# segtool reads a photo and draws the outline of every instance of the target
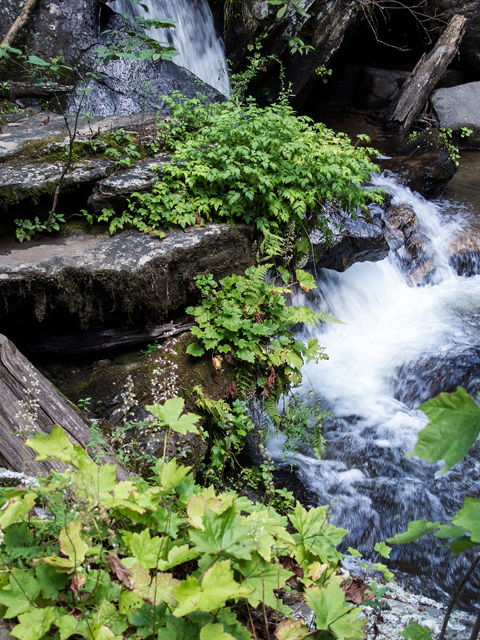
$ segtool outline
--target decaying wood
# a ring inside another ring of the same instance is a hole
[[[457,53],[465,31],[466,18],[462,15],[456,14],[452,18],[448,26],[430,53],[422,56],[412,73],[403,85],[397,99],[392,102],[386,122],[388,128],[399,128],[405,130],[409,130],[428,99],[431,93],[445,72],[448,66]]]
[[[0,47],[4,48],[9,47],[12,45],[15,39],[22,28],[28,20],[36,4],[37,0],[26,0],[25,4],[21,12],[12,25],[0,45]]]
[[[10,81],[1,85],[0,86],[0,97],[8,99],[13,101],[18,98],[25,98],[29,97],[36,98],[50,98],[55,94],[61,94],[69,92],[73,90],[74,86],[58,86],[50,87],[45,85],[41,86],[33,85],[26,82],[15,82]]]
[[[164,325],[153,327],[152,329],[138,328],[91,330],[58,334],[59,333],[43,333],[33,337],[29,343],[29,348],[33,353],[45,355],[61,354],[66,355],[83,354],[108,350],[113,348],[135,346],[154,340],[167,338],[190,330],[194,324],[186,324],[178,325],[169,323]]]
[[[42,376],[6,337],[0,333],[0,466],[16,472],[24,472],[30,476],[48,475],[52,468],[61,471],[65,468],[58,461],[35,461],[36,454],[31,448],[24,446],[24,439],[21,433],[27,420],[27,428],[32,431],[49,434],[55,424],[63,429],[73,443],[85,447],[90,442],[91,436],[89,428],[60,395],[46,378]],[[117,475],[118,479],[124,479],[129,475],[123,467],[117,467]]]

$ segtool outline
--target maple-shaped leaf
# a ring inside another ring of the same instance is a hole
[[[159,473],[160,481],[160,485],[159,489],[161,494],[166,494],[170,493],[185,480],[191,468],[181,465],[177,465],[177,459],[173,458],[170,462],[160,461]]]
[[[429,628],[421,625],[416,621],[412,621],[410,624],[401,631],[399,635],[409,640],[432,640],[431,632]]]
[[[295,273],[301,289],[302,291],[307,292],[317,287],[315,283],[313,275],[301,269],[297,269]]]
[[[480,543],[480,498],[471,498],[467,497],[465,499],[463,507],[458,511],[452,520],[452,523],[465,529],[471,533],[471,538],[472,542]]]
[[[187,517],[188,521],[194,528],[204,530],[203,519],[206,509],[216,512],[220,511],[223,502],[215,496],[215,492],[213,486],[210,486],[202,491],[202,493],[198,494],[190,499],[187,504]]]
[[[0,591],[0,603],[8,608],[3,615],[6,619],[16,617],[20,614],[33,609],[32,603],[38,596],[40,592],[40,586],[34,575],[34,569],[24,571],[16,567],[13,567],[9,579],[9,586]]]
[[[21,640],[38,640],[44,636],[49,630],[55,619],[55,607],[47,607],[43,608],[36,608],[28,612],[18,616],[19,622],[10,633]]]
[[[178,565],[192,560],[197,557],[198,557],[198,553],[187,545],[181,545],[183,546],[174,547],[169,551],[168,556],[166,560],[160,560],[158,564],[158,568],[162,571],[166,571]]]
[[[161,557],[161,552],[164,545],[164,539],[158,536],[150,537],[149,529],[145,529],[138,533],[127,534],[125,538],[133,554],[136,558],[139,565],[147,569],[157,568],[158,561]]]
[[[184,408],[184,399],[179,397],[167,400],[164,404],[149,405],[146,407],[157,419],[159,425],[168,427],[174,431],[184,434],[188,432],[194,433],[198,433],[198,429],[195,423],[199,421],[201,417],[191,413],[181,415]]]
[[[9,499],[8,502],[3,505],[3,509],[4,509],[0,518],[0,528],[5,529],[14,522],[19,522],[25,515],[26,517],[35,504],[37,495],[33,493],[27,493],[22,497],[16,496]]]
[[[259,555],[253,552],[251,560],[240,561],[235,564],[235,568],[239,570],[243,577],[242,585],[246,586],[252,592],[245,597],[254,608],[261,602],[275,609],[282,611],[282,605],[273,591],[284,587],[287,580],[295,574],[286,570],[279,564],[275,564],[266,561]],[[285,613],[289,612],[288,608]]]
[[[72,615],[64,615],[58,616],[55,619],[55,625],[58,627],[60,635],[60,640],[66,640],[73,635],[88,637],[88,629],[86,620],[82,619],[78,620]]]
[[[262,509],[254,512],[249,516],[244,519],[244,524],[251,527],[251,534],[255,544],[255,549],[267,562],[271,562],[272,548],[276,541],[281,541],[282,545],[288,547],[295,546],[295,542],[278,519],[269,517],[269,509]]]
[[[190,576],[182,582],[180,586],[174,589],[173,593],[179,604],[172,614],[179,618],[195,611],[202,611],[206,612],[215,611],[224,606],[227,600],[242,598],[249,594],[250,590],[235,582],[229,559],[214,564],[205,574],[200,584],[196,577]]]
[[[57,458],[66,464],[71,464],[78,467],[79,462],[88,458],[87,451],[81,447],[72,443],[69,439],[64,430],[54,424],[51,432],[48,437],[37,435],[33,438],[27,439],[26,444],[38,453],[36,460],[52,460]]]
[[[412,521],[408,523],[407,532],[397,534],[392,538],[387,538],[387,542],[394,544],[402,544],[412,542],[426,535],[441,526],[439,522],[431,523],[426,520]]]
[[[358,615],[362,610],[360,607],[354,608],[348,605],[345,601],[345,595],[341,590],[337,581],[333,579],[322,587],[312,587],[306,590],[305,595],[307,604],[315,613],[315,623],[318,630],[329,632],[341,640],[346,640],[350,638],[354,638],[365,637],[362,628],[366,621],[356,619]]]
[[[422,404],[419,409],[425,412],[430,421],[419,434],[413,453],[406,454],[409,456],[414,455],[427,460],[432,463],[444,460],[444,466],[439,473],[443,473],[451,468],[466,455],[480,433],[480,408],[462,387],[457,387],[456,393],[442,393],[437,397]]]
[[[116,636],[121,634],[128,628],[128,623],[125,615],[119,612],[115,604],[111,603],[107,599],[103,599],[98,610],[96,615],[98,624],[108,627]]]
[[[130,577],[133,584],[133,592],[141,597],[148,602],[155,605],[163,602],[171,607],[176,605],[176,600],[173,594],[174,590],[181,583],[170,574],[166,573],[159,573],[152,579],[148,571],[144,568],[137,564],[134,564],[131,569]]]
[[[237,513],[235,505],[233,505],[220,514],[207,510],[203,518],[204,531],[192,530],[189,533],[191,539],[200,554],[204,553],[218,555],[230,556],[237,559],[250,559],[256,544],[251,534],[251,527],[242,523],[240,517]]]

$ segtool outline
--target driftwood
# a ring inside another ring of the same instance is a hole
[[[190,330],[193,324],[177,325],[171,323],[154,327],[149,330],[142,328],[87,330],[79,332],[71,332],[62,334],[46,332],[33,337],[29,342],[29,348],[33,353],[45,355],[61,354],[66,355],[83,354],[104,351],[109,349],[139,345],[157,339],[164,339]]]
[[[56,86],[50,87],[46,85],[39,86],[24,82],[15,82],[9,81],[0,85],[0,97],[8,99],[12,101],[18,98],[51,98],[53,95],[66,93],[71,91],[75,88],[72,86]]]
[[[1,43],[0,47],[6,48],[11,46],[21,29],[25,25],[29,18],[36,4],[37,0],[26,0],[25,4],[21,12],[12,25]]]
[[[392,128],[410,129],[421,110],[428,100],[431,93],[447,69],[457,52],[465,31],[466,17],[456,14],[452,18],[448,26],[430,53],[422,56],[410,76],[403,85],[397,99],[392,102],[386,122],[387,127]]]
[[[51,469],[64,470],[63,465],[56,461],[35,461],[36,453],[30,447],[25,447],[22,432],[27,421],[27,428],[32,431],[49,434],[54,424],[63,428],[73,443],[86,447],[91,438],[90,429],[60,395],[49,381],[44,378],[4,335],[0,335],[0,437],[2,445],[0,451],[0,466],[16,472],[24,472],[30,476],[48,475]],[[125,479],[128,475],[125,469],[119,466],[117,472],[117,479]]]

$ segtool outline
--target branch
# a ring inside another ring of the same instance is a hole
[[[25,4],[20,14],[16,19],[13,24],[10,28],[2,42],[1,41],[0,47],[6,48],[11,46],[20,31],[25,24],[28,20],[36,4],[37,0],[26,0]]]

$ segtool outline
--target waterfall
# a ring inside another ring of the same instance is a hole
[[[378,263],[357,263],[343,273],[322,270],[317,281],[315,307],[333,314],[344,323],[327,325],[312,333],[326,349],[330,360],[305,366],[302,392],[306,394],[311,384],[324,407],[334,415],[322,429],[328,446],[321,462],[309,455],[298,455],[294,461],[297,475],[308,489],[318,496],[316,504],[332,504],[332,522],[350,531],[346,545],[356,547],[370,557],[375,543],[406,529],[408,521],[423,519],[445,523],[461,505],[465,495],[478,495],[480,491],[480,447],[477,443],[467,457],[446,474],[436,477],[435,472],[441,467],[413,457],[405,458],[405,454],[413,449],[418,433],[427,423],[426,415],[414,408],[441,390],[454,390],[459,383],[472,393],[479,390],[480,338],[480,275],[461,277],[451,268],[446,249],[454,234],[467,233],[468,223],[460,208],[447,201],[430,202],[397,183],[394,178],[381,176],[373,182],[393,195],[393,204],[408,203],[413,207],[434,268],[434,275],[425,286],[409,286],[402,256],[403,247]],[[436,548],[435,538],[408,545],[395,545],[392,554],[394,567],[424,576],[415,588],[425,587],[426,578],[431,578],[448,592],[455,582],[455,574],[467,561],[464,555],[454,561],[450,551]],[[277,441],[270,437],[269,451],[278,462],[281,458]],[[313,305],[304,297],[299,295],[298,303]],[[439,597],[432,583],[430,594]]]
[[[172,45],[180,52],[173,60],[175,63],[188,69],[202,80],[226,95],[230,94],[230,85],[228,77],[228,69],[222,41],[216,34],[212,14],[207,0],[142,0],[142,4],[148,7],[147,14],[140,4],[131,5],[130,0],[115,0],[109,6],[118,13],[122,14],[127,13],[149,18],[163,19],[167,18],[176,21],[176,27],[169,29],[153,29],[148,33],[154,40]]]

